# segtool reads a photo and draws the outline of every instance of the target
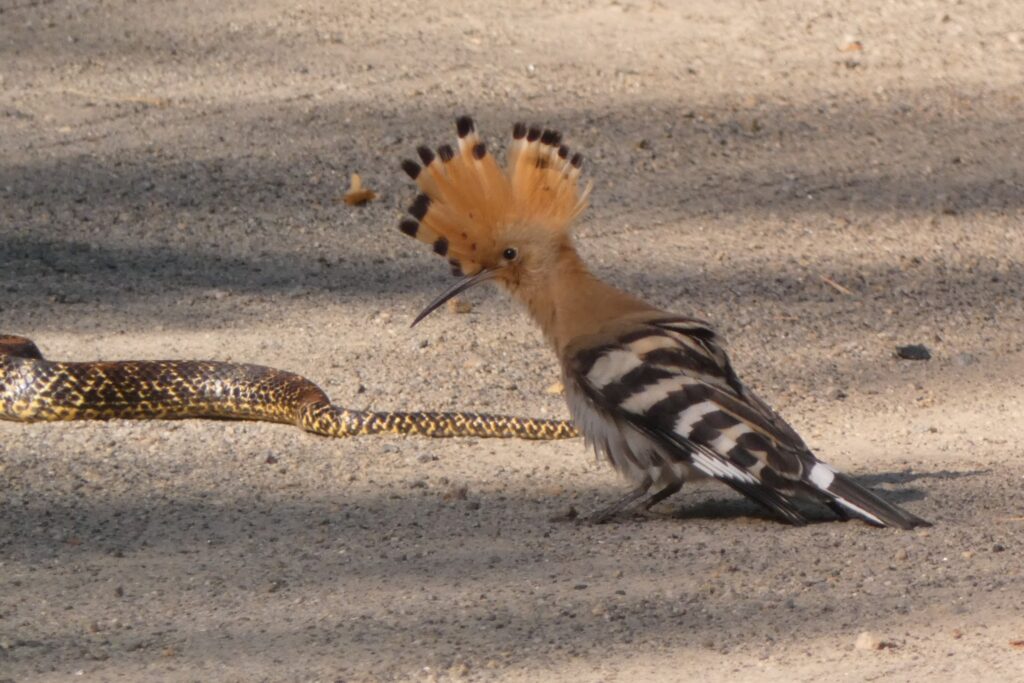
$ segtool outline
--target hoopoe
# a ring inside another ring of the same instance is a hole
[[[562,144],[560,133],[516,123],[503,170],[478,135],[471,117],[457,119],[458,147],[418,148],[421,165],[409,159],[401,164],[420,189],[399,229],[431,245],[461,278],[432,302],[415,318],[414,325],[455,295],[486,281],[496,282],[523,304],[559,357],[570,414],[589,444],[637,487],[593,518],[602,522],[645,497],[645,509],[677,493],[685,481],[704,478],[718,479],[794,524],[807,523],[794,498],[824,503],[843,519],[855,516],[875,525],[908,529],[929,523],[884,500],[814,456],[794,429],[737,378],[720,337],[707,322],[662,311],[599,280],[588,270],[575,249],[571,228],[586,206],[592,184],[580,184],[581,157]]]

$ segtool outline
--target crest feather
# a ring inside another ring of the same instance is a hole
[[[558,131],[541,129],[518,123],[513,127],[513,138],[506,154],[506,166],[501,167],[477,132],[474,121],[468,115],[457,118],[458,151],[446,144],[435,152],[424,146],[417,150],[422,166],[411,160],[402,162],[402,168],[415,181],[421,193],[409,208],[410,218],[403,219],[400,227],[403,232],[432,245],[435,251],[447,257],[453,268],[471,276],[480,270],[479,254],[492,247],[495,234],[512,224],[529,223],[554,231],[567,231],[586,206],[592,184],[580,188],[581,155],[571,153]]]

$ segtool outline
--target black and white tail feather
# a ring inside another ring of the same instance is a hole
[[[660,487],[651,500],[658,501],[678,491],[684,480],[706,477],[718,479],[794,524],[806,524],[806,519],[792,502],[795,498],[825,503],[842,518],[856,517],[874,525],[908,529],[930,523],[884,500],[814,456],[794,430],[738,379],[716,333],[703,321],[676,317],[654,317],[645,321],[637,321],[602,342],[583,344],[566,359],[566,386],[573,415],[594,444],[623,473],[642,484],[632,499],[651,486]]]

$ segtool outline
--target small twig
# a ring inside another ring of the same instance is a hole
[[[51,4],[57,0],[36,0],[34,1],[26,2],[19,5],[17,4],[6,7],[0,7],[0,13],[6,11],[10,11],[28,8],[34,8],[40,6]]]
[[[97,99],[110,102],[142,104],[157,107],[166,107],[170,102],[169,98],[149,97],[117,96],[104,95],[100,93],[88,92],[70,88],[64,88],[63,93],[73,95],[88,99]]]
[[[854,295],[854,292],[842,285],[825,275],[818,275],[822,282],[828,285],[837,291],[845,295]]]

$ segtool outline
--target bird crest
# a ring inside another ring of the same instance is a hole
[[[457,150],[446,144],[434,151],[425,145],[417,149],[421,164],[411,160],[404,161],[402,167],[415,181],[420,191],[408,210],[410,216],[400,222],[401,231],[431,245],[435,252],[448,258],[454,275],[474,275],[483,269],[501,234],[514,226],[528,224],[556,232],[566,232],[586,207],[591,184],[580,187],[581,154],[573,154],[562,142],[560,132],[515,123],[503,169],[477,132],[473,119],[464,115],[456,120],[458,139]]]

